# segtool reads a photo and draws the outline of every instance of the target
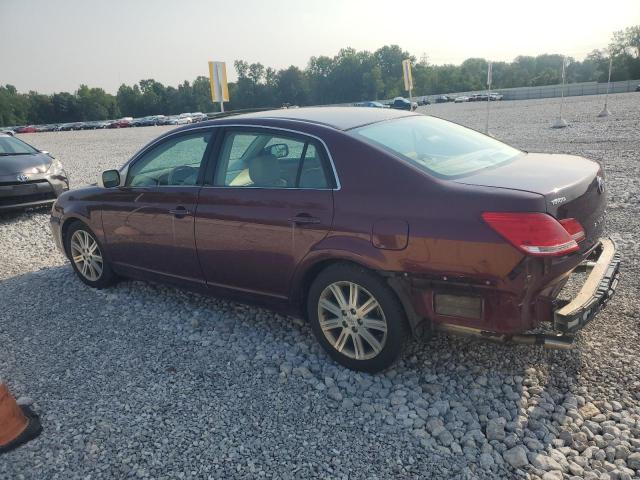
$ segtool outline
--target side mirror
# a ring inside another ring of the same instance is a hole
[[[288,145],[284,144],[273,144],[265,149],[267,153],[269,153],[273,155],[277,158],[283,158],[288,156],[289,154],[289,150]]]
[[[111,188],[116,187],[120,185],[120,174],[118,170],[107,170],[102,173],[101,179],[101,183],[104,188]]]

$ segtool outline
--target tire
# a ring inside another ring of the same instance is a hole
[[[95,235],[88,226],[81,222],[75,222],[68,229],[65,236],[65,250],[75,272],[82,281],[89,286],[94,288],[101,289],[111,286],[117,281],[117,277],[104,254],[104,249]],[[74,260],[82,255],[82,259]]]
[[[408,324],[405,313],[400,302],[393,291],[380,276],[359,266],[348,264],[335,264],[320,272],[311,285],[307,298],[307,314],[314,334],[321,345],[334,360],[344,366],[353,370],[375,373],[383,370],[390,366],[400,355],[409,332]],[[351,292],[358,292],[354,297]]]

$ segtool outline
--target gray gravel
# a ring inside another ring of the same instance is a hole
[[[320,350],[305,323],[262,310],[141,282],[123,282],[107,291],[95,291],[78,282],[50,239],[47,210],[0,217],[0,373],[16,396],[42,414],[43,436],[0,459],[0,478],[350,478],[459,478],[628,479],[640,477],[639,249],[637,245],[639,204],[640,94],[610,95],[610,119],[596,119],[603,100],[596,97],[569,97],[564,113],[571,126],[561,131],[548,128],[557,114],[558,99],[492,103],[491,133],[526,150],[580,154],[606,162],[610,203],[608,227],[624,254],[623,276],[616,298],[581,335],[573,352],[547,351],[532,346],[503,346],[471,339],[438,335],[428,343],[414,343],[394,369],[378,375],[359,374],[338,367]],[[121,164],[132,153],[163,130],[150,128],[24,135],[28,142],[54,153],[67,166],[74,187],[93,182],[101,170]],[[426,111],[481,130],[487,105],[471,104],[421,106]]]

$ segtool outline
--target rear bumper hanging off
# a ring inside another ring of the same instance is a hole
[[[472,335],[495,341],[510,343],[540,345],[550,349],[568,349],[572,347],[575,334],[596,316],[614,294],[619,281],[620,256],[617,252],[615,243],[609,237],[601,240],[593,252],[579,267],[591,269],[590,273],[579,292],[573,299],[553,312],[553,333],[535,333],[509,334],[487,331],[482,329],[451,324],[438,324],[439,329],[453,333]]]
[[[615,292],[619,278],[620,256],[617,252],[615,243],[609,237],[601,240],[600,245],[595,251],[597,258],[593,260],[587,259],[585,266],[591,268],[591,272],[579,292],[574,299],[554,312],[554,329],[563,334],[575,333],[586,325],[606,304]]]

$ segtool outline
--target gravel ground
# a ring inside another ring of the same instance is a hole
[[[608,228],[624,255],[623,275],[616,299],[580,335],[573,351],[547,351],[532,346],[504,346],[472,339],[437,335],[431,342],[414,343],[394,369],[378,375],[359,374],[336,366],[320,349],[304,322],[258,309],[156,285],[126,281],[107,291],[94,291],[77,280],[49,237],[47,210],[0,217],[0,375],[22,402],[31,403],[42,416],[44,431],[40,438],[0,458],[0,478],[305,478],[459,478],[628,479],[640,477],[639,250],[637,246],[639,204],[640,94],[610,95],[611,118],[597,119],[603,99],[595,97],[567,98],[564,115],[571,125],[562,131],[549,129],[558,109],[558,99],[492,103],[490,131],[499,138],[526,150],[580,154],[606,163],[610,203]],[[25,135],[28,142],[54,153],[67,166],[74,187],[93,182],[101,170],[122,164],[132,153],[163,130],[150,128]],[[484,126],[486,104],[431,105],[420,109],[481,130]]]

